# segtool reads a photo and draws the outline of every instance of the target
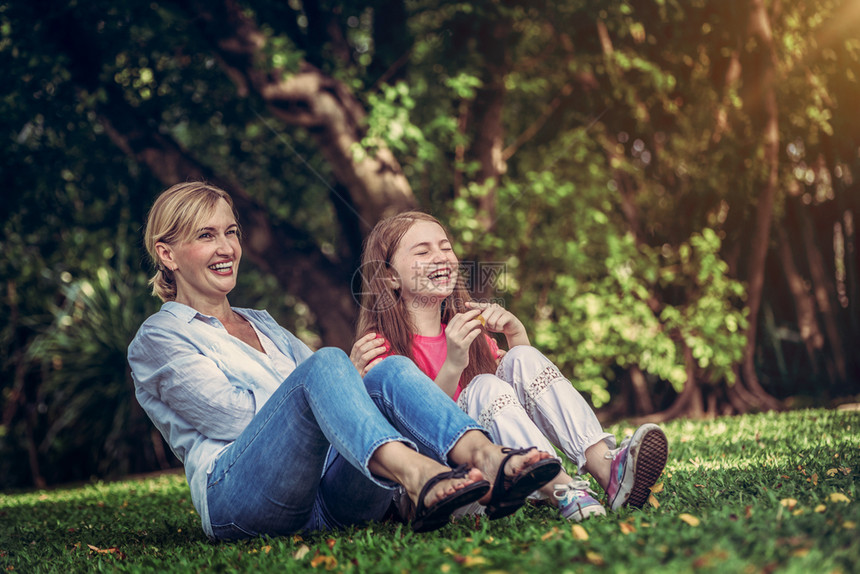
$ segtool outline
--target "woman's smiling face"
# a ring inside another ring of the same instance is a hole
[[[242,253],[239,237],[239,228],[229,204],[221,198],[209,218],[205,220],[202,227],[194,232],[191,239],[174,245],[156,244],[163,265],[173,270],[177,291],[176,301],[198,309],[222,302],[236,284],[238,268]]]
[[[395,281],[406,304],[416,302],[424,303],[440,302],[453,292],[458,276],[458,261],[451,244],[443,228],[434,222],[417,220],[402,237],[391,261],[391,266],[396,274]]]

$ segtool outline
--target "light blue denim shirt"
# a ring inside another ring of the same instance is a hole
[[[204,532],[211,537],[212,533],[207,504],[207,477],[221,451],[234,441],[282,382],[283,378],[267,356],[229,334],[219,319],[201,314],[192,308],[175,302],[167,302],[141,326],[128,348],[128,357],[138,401],[184,466],[194,505],[201,517]],[[298,365],[313,354],[309,347],[281,326],[265,311],[236,308],[234,309],[274,342],[277,348]]]

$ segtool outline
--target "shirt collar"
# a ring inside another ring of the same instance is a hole
[[[198,311],[186,305],[172,301],[168,301],[162,305],[161,310],[172,314],[181,320],[190,323],[199,313]],[[201,316],[205,317],[204,315],[200,314]]]

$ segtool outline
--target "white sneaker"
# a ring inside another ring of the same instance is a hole
[[[578,478],[567,484],[554,484],[554,496],[559,502],[559,511],[564,518],[579,522],[591,516],[604,516],[606,512],[602,504],[595,498],[596,494],[591,490],[588,481]]]

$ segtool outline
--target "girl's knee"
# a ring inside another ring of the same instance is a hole
[[[465,391],[482,402],[490,401],[497,397],[504,395],[514,395],[511,385],[494,375],[488,374],[482,374],[474,377],[467,387]]]
[[[533,379],[548,368],[555,368],[553,363],[539,351],[536,348],[526,345],[512,347],[502,359],[497,374],[502,378],[517,387],[525,382]]]
[[[519,345],[510,349],[501,360],[506,361],[540,360],[547,360],[545,356],[539,351],[536,348],[529,345]]]

